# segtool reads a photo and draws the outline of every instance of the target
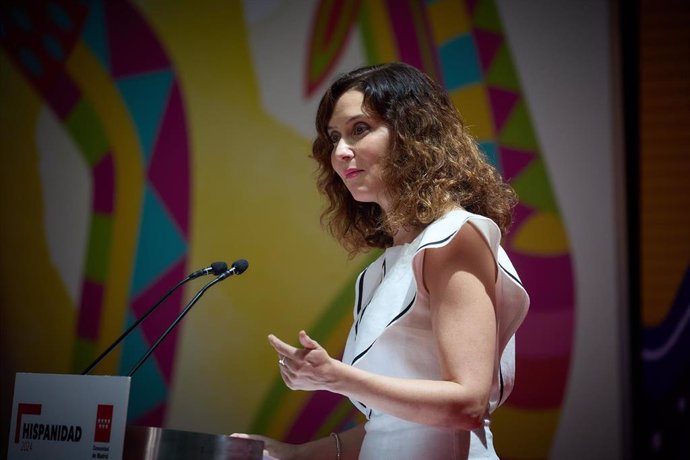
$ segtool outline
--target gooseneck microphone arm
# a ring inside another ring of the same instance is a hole
[[[132,368],[126,376],[131,377],[155,350],[184,317],[194,305],[209,288],[219,282],[233,275],[241,275],[248,267],[248,261],[241,259],[232,264],[231,268],[227,270],[201,288],[173,322],[154,343]]]
[[[85,376],[92,370],[126,337],[175,291],[181,286],[192,279],[209,274],[218,275],[228,271],[226,262],[215,262],[208,267],[196,271],[190,274],[179,282],[162,297],[137,320],[130,326],[104,351],[80,374]]]

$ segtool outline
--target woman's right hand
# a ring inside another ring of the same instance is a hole
[[[263,450],[264,460],[289,460],[296,459],[299,445],[295,444],[284,443],[268,437],[260,435],[239,433],[234,433],[230,436],[239,438],[259,440],[264,442],[264,452]]]

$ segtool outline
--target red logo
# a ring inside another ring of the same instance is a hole
[[[29,415],[41,415],[42,405],[40,404],[19,403],[17,413],[17,421],[15,435],[15,443],[19,443],[20,433],[22,417],[24,414]]]
[[[98,406],[95,430],[94,442],[106,443],[110,442],[110,438],[112,425],[113,405],[99,405]]]

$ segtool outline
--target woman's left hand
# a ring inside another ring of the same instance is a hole
[[[288,387],[293,390],[328,390],[330,384],[336,381],[335,371],[337,366],[340,362],[330,357],[325,349],[307,335],[305,331],[299,331],[299,341],[303,348],[296,348],[282,341],[272,334],[268,336],[269,342],[279,355],[279,366],[282,378]]]

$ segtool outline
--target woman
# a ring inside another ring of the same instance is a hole
[[[508,397],[514,382],[514,333],[524,318],[530,301],[499,241],[509,225],[516,196],[480,153],[443,88],[410,65],[397,63],[360,68],[339,78],[325,93],[318,108],[313,155],[319,166],[318,188],[330,201],[324,217],[332,234],[352,253],[383,247],[384,252],[357,279],[354,319],[341,363],[301,330],[297,348],[270,334],[269,341],[279,355],[280,372],[287,386],[295,390],[325,390],[345,395],[367,416],[366,424],[304,445],[285,444],[263,437],[268,454],[277,458],[332,458],[393,459],[496,458],[490,428],[490,414]]]

